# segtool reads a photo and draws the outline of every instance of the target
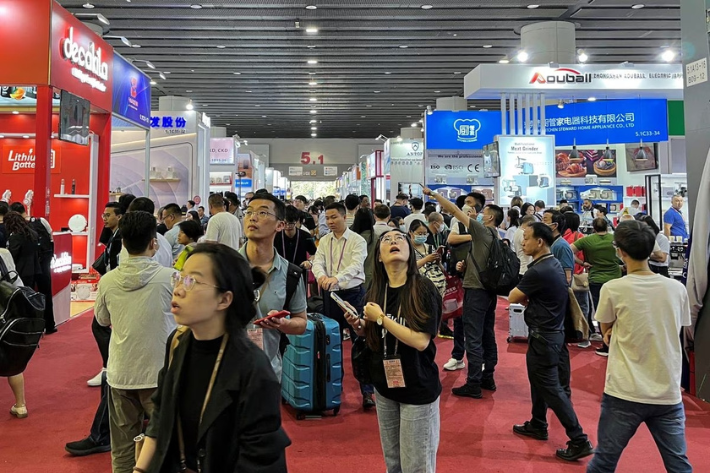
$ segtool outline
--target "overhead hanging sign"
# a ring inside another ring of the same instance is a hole
[[[210,138],[210,164],[217,165],[231,165],[235,164],[235,144],[233,138]]]
[[[611,143],[615,144],[636,143],[642,140],[648,142],[668,141],[667,101],[662,99],[631,99],[629,100],[612,100],[596,102],[587,102],[568,104],[561,110],[555,105],[547,106],[545,110],[545,119],[546,133],[555,135],[556,146],[569,146],[574,144],[583,145]]]
[[[150,78],[118,54],[114,54],[113,102],[111,110],[126,120],[143,127],[151,127],[150,109],[151,105],[151,95]]]
[[[501,202],[505,202],[514,197],[518,196],[528,202],[544,201],[548,205],[552,205],[555,201],[556,196],[555,189],[556,184],[555,177],[555,158],[554,154],[555,140],[554,136],[500,136],[498,140],[498,149],[500,160],[501,179],[499,179],[499,188],[496,194],[497,199]]]
[[[650,98],[682,98],[683,90],[683,70],[681,64],[631,64],[627,66],[620,65],[586,64],[558,65],[554,68],[547,65],[508,64],[482,64],[465,76],[464,83],[464,96],[468,99],[499,99],[501,93],[545,93],[547,98],[585,98],[589,96],[623,98]]]
[[[426,115],[425,132],[427,155],[429,156],[433,150],[481,150],[486,145],[494,141],[495,136],[501,133],[501,111],[490,111],[486,112],[476,111],[462,111],[458,112],[444,111],[435,111],[430,115]]]

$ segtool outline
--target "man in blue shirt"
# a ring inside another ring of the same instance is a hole
[[[572,276],[574,269],[574,254],[569,244],[565,239],[561,237],[566,229],[566,220],[563,214],[555,210],[545,210],[543,216],[543,222],[553,231],[554,242],[551,248],[551,252],[560,263],[564,271],[568,285],[571,285]]]
[[[677,237],[679,236],[686,240],[688,239],[688,235],[685,221],[682,214],[681,209],[684,203],[684,198],[680,195],[675,195],[672,200],[672,207],[666,211],[663,217],[664,225],[664,234],[670,239],[671,236]]]

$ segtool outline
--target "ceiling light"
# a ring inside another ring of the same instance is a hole
[[[165,75],[161,72],[162,73],[159,73],[160,78],[164,80],[166,80],[167,79]]]
[[[560,109],[564,109],[564,102],[563,100],[559,100],[557,106]]]
[[[260,104],[256,104],[255,106],[256,108],[260,108],[262,106]]]
[[[460,71],[456,71],[455,70],[454,75],[459,75],[462,73]]]
[[[588,100],[588,101],[592,102],[596,101],[596,98],[592,96],[593,97],[589,97]]]
[[[194,108],[193,103],[192,105],[192,101],[189,101],[187,105],[186,104],[186,109],[189,110],[193,110]]]
[[[313,81],[311,82],[309,82],[308,85],[311,86],[317,86],[318,84],[317,82]]]
[[[539,5],[537,4],[530,4],[526,7],[529,9],[535,9],[539,7]]]
[[[318,61],[314,59],[312,59],[307,61],[308,64],[313,65],[318,64]]]
[[[128,40],[125,36],[111,35],[106,35],[102,38],[109,39],[118,39],[125,45],[129,47],[133,46],[130,40]]]
[[[372,105],[368,105],[370,104],[366,105],[367,108],[372,108]]]
[[[418,127],[418,123],[413,123],[412,122],[411,127]]]
[[[315,49],[316,47],[316,45],[310,45],[309,44],[308,49]]]
[[[193,91],[191,90],[186,90],[186,93],[190,93]]]
[[[494,46],[490,44],[486,44],[482,46],[483,48],[488,49],[493,47]]]
[[[427,107],[427,113],[428,115],[432,115],[433,113],[432,107],[430,105],[428,106]]]
[[[482,112],[486,112],[489,110],[484,108],[479,110]]]
[[[244,144],[247,145],[248,145],[248,141],[246,140],[244,140]]]
[[[676,56],[676,52],[671,49],[667,49],[662,53],[661,58],[666,62],[670,62],[674,60]]]
[[[244,92],[248,93],[252,93],[252,91],[251,90],[247,90]]]
[[[635,4],[630,7],[633,9],[641,9],[645,7],[645,5],[643,4]]]
[[[587,62],[588,58],[588,56],[583,49],[579,49],[578,52],[578,60],[580,63],[584,63]]]
[[[379,94],[381,91],[380,90],[377,90],[373,91],[375,94]]]
[[[317,129],[317,127],[311,127],[312,132],[313,131],[316,131]]]
[[[147,66],[152,69],[155,69],[155,66],[149,61],[144,61]]]
[[[432,9],[433,7],[433,5],[429,4],[425,4],[421,6],[421,9],[426,10]]]
[[[313,124],[317,123],[317,120],[313,119],[314,120],[310,120],[310,122],[308,123]]]
[[[15,114],[15,115],[19,114],[19,111],[15,111],[17,110],[11,112],[13,113],[11,114]]]
[[[150,85],[156,85],[157,83],[156,81],[152,80],[150,81]]]
[[[141,45],[140,44],[132,43],[131,47],[134,48],[141,48]]]
[[[202,9],[203,7],[202,5],[198,4],[194,4],[190,5],[190,8],[193,9]]]
[[[437,94],[441,93],[441,91],[440,90],[436,90],[436,91],[433,92]]]
[[[311,136],[312,137],[314,138],[318,136],[317,135],[316,133],[312,133]]]
[[[501,64],[508,64],[510,62],[508,58],[506,57],[503,58],[498,61]]]
[[[391,75],[391,72],[384,72],[385,75]]]
[[[262,118],[267,118],[267,115],[263,115]]]
[[[364,115],[360,116],[360,118],[367,118],[365,117],[367,116]]]
[[[399,48],[402,49],[407,49],[408,47],[408,45],[400,45]]]
[[[241,75],[241,72],[233,72],[234,75]]]
[[[317,110],[310,110],[310,114],[317,114]]]
[[[313,97],[312,97],[308,100],[311,102],[317,102],[317,98]]]
[[[216,47],[219,49],[224,49],[227,47],[224,45],[217,45]]]
[[[308,10],[316,10],[317,8],[317,6],[315,5],[307,5],[305,8]]]
[[[314,27],[310,27],[306,28],[306,33],[313,34],[315,34],[319,32],[318,28]]]
[[[517,55],[516,57],[518,61],[522,62],[526,62],[529,58],[529,54],[524,50],[521,50]]]
[[[92,9],[96,7],[92,4],[88,2],[84,4],[83,3],[83,8],[88,9]]]

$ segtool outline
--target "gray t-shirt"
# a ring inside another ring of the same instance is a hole
[[[480,268],[486,268],[491,246],[494,237],[498,238],[498,232],[494,229],[488,228],[476,220],[470,218],[468,230],[472,237],[472,250],[467,259],[465,274],[463,282],[463,287],[467,289],[483,289],[478,272],[473,262],[472,257]]]

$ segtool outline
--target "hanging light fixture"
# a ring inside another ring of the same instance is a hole
[[[640,139],[638,152],[636,152],[634,156],[635,160],[641,161],[645,161],[648,159],[647,154],[644,149],[643,143],[642,139]]]

